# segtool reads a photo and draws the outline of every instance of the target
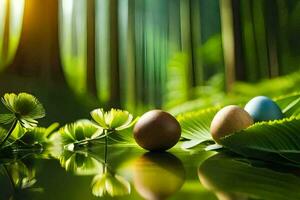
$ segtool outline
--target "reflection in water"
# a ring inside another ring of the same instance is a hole
[[[131,189],[130,184],[128,181],[121,176],[116,174],[111,171],[106,167],[105,166],[104,173],[99,174],[95,176],[92,182],[92,191],[93,195],[101,197],[106,195],[113,196],[121,196],[130,194]]]
[[[136,189],[141,196],[148,200],[162,200],[167,198],[173,194],[181,188],[184,182],[185,178],[185,171],[182,162],[175,156],[169,153],[147,153],[137,159],[134,165],[134,172],[133,183]]]
[[[80,152],[64,151],[61,157],[59,158],[61,166],[66,169],[66,171],[72,172],[73,173],[77,175],[93,175],[98,173],[102,173],[103,169],[103,162],[98,160],[87,152]]]
[[[32,193],[38,192],[42,192],[43,190],[42,188],[34,187],[35,184],[37,180],[35,178],[35,169],[28,164],[29,163],[26,164],[23,162],[19,160],[14,162],[0,165],[0,189],[1,187],[0,199],[29,199],[32,195]],[[2,189],[5,188],[4,190]]]
[[[82,176],[89,175],[95,175],[91,184],[92,190],[92,194],[98,197],[106,196],[106,195],[114,197],[115,196],[122,196],[130,194],[131,189],[130,184],[128,181],[119,175],[118,175],[109,167],[109,163],[106,163],[107,159],[102,159],[99,155],[92,152],[88,150],[84,151],[75,151],[73,152],[65,150],[62,154],[59,159],[62,166],[67,171],[72,172],[76,175]],[[107,151],[105,151],[104,157],[107,158]]]
[[[221,200],[232,200],[255,199],[289,200],[294,199],[300,199],[300,192],[299,188],[300,182],[300,178],[292,174],[275,171],[267,168],[255,167],[250,164],[222,154],[218,154],[208,159],[199,167],[198,174],[200,181],[204,187],[215,192],[216,196]]]

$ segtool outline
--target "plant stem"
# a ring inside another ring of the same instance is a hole
[[[105,135],[100,135],[102,136],[99,136],[95,138],[90,138],[78,141],[77,141],[73,143],[75,146],[78,145],[83,145],[89,143],[87,142],[96,141],[97,140],[105,137]]]
[[[104,130],[105,136],[105,165],[107,162],[107,155],[108,141],[107,137],[108,133],[107,135],[107,130]]]
[[[74,146],[79,146],[88,144],[89,142],[96,141],[100,139],[105,138],[105,142],[107,143],[107,136],[114,131],[110,131],[104,130],[104,133],[106,133],[95,138],[88,138],[83,140],[77,141],[71,144],[74,144]]]
[[[10,136],[15,128],[17,124],[17,120],[14,120],[12,125],[6,135],[2,142],[0,144],[0,148],[3,146]]]

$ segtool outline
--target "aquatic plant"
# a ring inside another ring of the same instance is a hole
[[[0,143],[0,147],[3,146],[18,125],[20,123],[21,127],[29,129],[37,126],[38,122],[37,119],[43,118],[45,115],[45,111],[43,106],[39,101],[37,98],[30,94],[24,93],[20,93],[17,95],[13,93],[8,93],[4,95],[4,96],[1,100],[4,105],[8,110],[10,113],[0,115],[0,123],[5,124],[12,124],[11,127],[4,138]]]

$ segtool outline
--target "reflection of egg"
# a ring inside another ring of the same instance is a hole
[[[246,111],[251,115],[255,122],[262,121],[266,121],[280,119],[284,117],[284,116],[281,110],[277,104],[269,98],[264,96],[257,96],[249,101],[246,105],[245,108]]]
[[[169,153],[163,152],[165,153],[147,153],[137,159],[134,165],[134,174],[133,183],[138,193],[144,198],[148,200],[157,200],[166,199],[177,191],[181,188],[184,182],[185,176],[185,171],[182,162],[175,156]]]
[[[218,112],[213,119],[211,123],[210,129],[213,139],[218,143],[220,143],[220,138],[221,138],[232,133],[239,131],[248,127],[253,124],[253,120],[249,114],[243,109],[238,106],[232,105],[225,107],[219,111]]]

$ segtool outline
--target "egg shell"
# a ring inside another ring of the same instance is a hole
[[[147,150],[154,151],[163,151],[169,149],[175,145],[179,140],[181,136],[181,128],[178,122],[175,117],[168,113],[161,110],[153,110],[147,112],[141,116],[137,123],[135,124],[133,132],[134,134],[134,138],[138,145]]]
[[[234,105],[230,105],[223,108],[219,111],[217,113],[214,117],[211,123],[210,130],[212,136],[215,141],[220,144],[220,138],[222,138],[225,136],[241,130],[246,128],[253,124],[253,120],[249,114],[242,108],[238,106]]]
[[[263,96],[257,96],[252,99],[246,104],[244,109],[249,113],[252,118],[253,118],[254,122],[265,121],[273,120],[282,119],[284,116],[280,108],[274,101],[267,97]]]

